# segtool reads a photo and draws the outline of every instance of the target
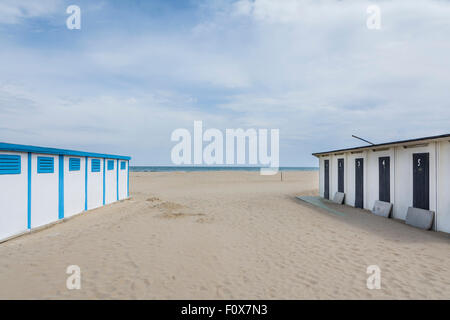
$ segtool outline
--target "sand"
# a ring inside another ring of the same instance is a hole
[[[345,216],[340,216],[312,206],[296,199],[296,195],[317,195],[318,172],[285,172],[283,183],[278,176],[261,176],[256,172],[192,172],[187,173],[133,173],[130,178],[132,199],[87,212],[44,230],[26,235],[0,244],[0,299],[7,299],[298,299],[450,299],[450,238],[448,234],[419,230],[400,222],[371,215],[366,211],[342,206]],[[77,264],[81,269],[81,290],[66,289],[66,267]],[[381,270],[381,290],[369,290],[366,286],[366,267],[377,264]]]

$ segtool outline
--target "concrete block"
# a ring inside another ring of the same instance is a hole
[[[333,202],[340,204],[344,204],[343,203],[345,197],[345,193],[340,192],[336,192],[334,198],[333,197]]]
[[[433,225],[434,213],[433,211],[426,210],[417,208],[409,207],[407,212],[406,219],[406,224],[414,226],[423,229],[427,230],[431,229],[432,225]]]
[[[384,217],[389,218],[392,210],[393,205],[392,203],[376,200],[373,207],[372,212],[373,214]]]

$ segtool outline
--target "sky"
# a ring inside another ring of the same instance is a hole
[[[98,0],[0,0],[0,141],[133,156],[131,165],[171,165],[171,150],[176,143],[170,140],[172,131],[182,127],[192,131],[194,120],[201,120],[205,129],[251,128],[280,129],[280,166],[318,166],[318,161],[311,153],[365,144],[351,137],[352,133],[375,143],[450,133],[450,0],[349,1],[341,0],[155,0],[142,1]],[[66,26],[68,5],[78,5],[81,10],[81,30],[69,30]],[[368,18],[367,7],[376,4],[381,10],[381,29],[369,29],[366,24]]]

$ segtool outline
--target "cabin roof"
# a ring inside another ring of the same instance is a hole
[[[371,145],[362,146],[342,149],[313,153],[314,156],[318,157],[336,153],[356,151],[361,151],[373,149],[379,149],[384,147],[388,147],[400,145],[413,145],[419,143],[423,143],[432,141],[450,139],[450,134],[445,134],[441,135],[431,136],[426,137],[395,141]]]
[[[34,153],[43,154],[60,155],[77,156],[82,157],[105,158],[113,159],[130,160],[132,157],[124,156],[98,153],[79,151],[64,149],[51,148],[26,145],[15,144],[7,143],[0,142],[0,151],[30,152]]]

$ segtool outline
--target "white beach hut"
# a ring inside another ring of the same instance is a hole
[[[450,232],[450,198],[446,194],[450,189],[450,134],[436,136],[385,143],[366,146],[315,153],[313,155],[319,158],[319,174],[320,178],[319,189],[320,196],[330,199],[339,191],[345,194],[344,204],[371,210],[377,200],[392,203],[392,218],[405,220],[409,207],[427,210],[434,213],[433,229],[439,231]]]
[[[38,147],[5,143],[0,143],[0,241],[8,238],[88,210],[129,197],[129,157],[51,148]]]

